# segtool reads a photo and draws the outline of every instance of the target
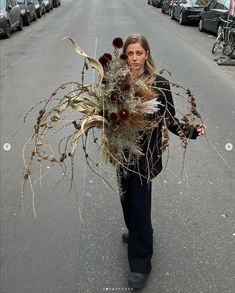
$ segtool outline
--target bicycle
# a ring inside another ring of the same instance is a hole
[[[227,41],[228,42],[224,43],[223,49],[222,53],[227,56],[231,56],[235,50],[235,22],[234,22],[230,25],[230,29],[228,30]]]
[[[214,44],[213,45],[212,50],[212,54],[213,54],[217,51],[221,44],[222,44],[222,53],[227,56],[231,56],[235,49],[234,38],[235,40],[233,28],[234,24],[234,21],[230,20],[225,20],[221,18],[220,17],[220,22],[221,20],[224,24],[222,28],[220,30]]]

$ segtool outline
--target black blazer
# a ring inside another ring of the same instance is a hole
[[[158,127],[153,130],[151,134],[143,134],[143,140],[141,146],[142,150],[145,155],[140,157],[134,167],[134,170],[138,172],[144,176],[150,179],[154,178],[161,172],[162,168],[162,152],[161,148],[162,144],[162,123],[159,123]],[[182,129],[187,138],[196,139],[198,133],[196,128],[190,128],[185,125],[178,120],[175,116],[175,110],[172,95],[170,89],[170,85],[168,80],[161,76],[156,75],[154,86],[158,87],[162,90],[165,95],[161,94],[156,99],[162,104],[160,107],[160,114],[163,114],[166,109],[166,114],[169,118],[169,122],[168,129],[177,136],[179,130]]]

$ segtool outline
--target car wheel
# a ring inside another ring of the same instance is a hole
[[[203,21],[204,20],[200,19],[198,29],[199,27],[199,31],[203,32],[204,30],[203,25]]]
[[[10,38],[11,34],[11,29],[10,24],[11,23],[7,22],[5,36],[6,38]]]
[[[19,26],[17,28],[18,31],[22,31],[23,29],[23,22],[22,17],[20,17],[19,24]]]
[[[179,24],[181,25],[185,24],[185,21],[183,16],[183,12],[181,10],[179,18]]]
[[[37,17],[40,18],[42,17],[42,11],[41,8],[37,14]]]
[[[27,14],[25,18],[24,24],[27,26],[29,26],[31,21],[30,22],[30,17],[28,13]]]
[[[163,6],[161,8],[161,12],[164,13],[165,13],[165,10]]]
[[[53,7],[57,8],[58,6],[58,1],[56,1],[53,3]]]

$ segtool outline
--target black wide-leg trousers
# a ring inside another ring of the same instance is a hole
[[[146,179],[142,178],[137,174],[132,173],[128,176],[124,176],[119,169],[118,174],[118,181],[121,192],[120,196],[124,217],[125,223],[129,232],[128,249],[128,257],[130,269],[132,272],[145,273],[149,273],[151,270],[151,259],[153,252],[153,231],[151,221],[151,181],[148,183]]]

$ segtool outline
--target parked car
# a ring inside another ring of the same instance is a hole
[[[33,4],[34,3],[38,19],[39,18],[41,18],[46,12],[45,4],[44,4],[43,0],[33,0]]]
[[[198,24],[200,20],[200,16],[201,12],[207,3],[205,1],[207,0],[180,0],[174,5],[172,10],[171,11],[171,18],[173,19],[177,19],[181,25],[184,24],[191,22],[194,22]]]
[[[170,10],[173,4],[179,1],[177,0],[164,0],[162,4],[161,11],[163,13],[168,13],[170,16]]]
[[[36,21],[37,19],[37,15],[34,3],[32,1],[34,0],[17,0],[18,5],[19,4],[21,11],[21,13],[24,25],[30,25],[30,24],[32,20]]]
[[[43,0],[46,10],[46,12],[48,12],[49,13],[52,9],[53,11],[53,4],[52,0]]]
[[[21,31],[23,28],[23,23],[21,15],[20,7],[19,6],[15,0],[1,0],[0,3],[0,35],[9,38],[11,34],[11,31],[16,29]]]
[[[220,19],[220,17],[225,20],[227,19],[228,15],[228,11],[230,4],[230,0],[212,0],[205,6],[201,13],[200,17],[199,26],[199,30],[202,31],[206,30],[216,34],[220,31],[223,25],[223,23]],[[235,13],[234,11],[234,15],[229,17],[235,21]]]
[[[51,1],[53,2],[53,7],[57,7],[61,5],[61,0],[55,0]]]

